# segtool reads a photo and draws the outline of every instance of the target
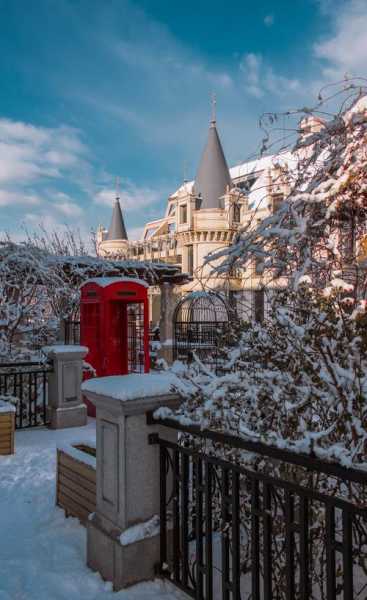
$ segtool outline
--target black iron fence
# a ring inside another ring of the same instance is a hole
[[[367,594],[367,475],[362,471],[348,469],[304,455],[293,453],[196,428],[180,426],[174,421],[159,421],[182,432],[179,443],[173,443],[153,434],[149,441],[160,445],[160,490],[161,550],[160,573],[197,600],[306,600],[365,599]],[[246,460],[253,460],[250,468]]]
[[[48,424],[47,406],[48,402],[48,373],[53,369],[49,364],[33,362],[20,362],[16,364],[12,363],[0,363],[0,396],[4,396],[16,405],[16,428],[20,429],[39,426]]]

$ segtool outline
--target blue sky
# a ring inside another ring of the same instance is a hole
[[[136,239],[144,222],[161,216],[167,196],[181,183],[185,172],[192,179],[206,137],[210,111],[210,94],[216,92],[218,125],[228,161],[232,166],[254,154],[261,138],[257,120],[263,111],[282,110],[311,102],[320,86],[346,74],[366,75],[367,53],[367,0],[264,0],[256,3],[247,1],[200,0],[178,3],[167,0],[33,0],[0,0],[0,195],[1,229],[21,238],[22,227],[32,230],[42,223],[49,230],[68,224],[86,235],[90,228],[109,223],[115,176],[120,176],[123,208],[130,236]]]

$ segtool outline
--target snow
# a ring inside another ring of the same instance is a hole
[[[88,352],[89,349],[85,346],[73,345],[72,344],[68,345],[64,345],[60,344],[61,345],[56,345],[46,346],[42,348],[43,352],[46,354],[52,353],[55,354],[59,354],[79,352]]]
[[[98,277],[96,278],[92,278],[85,281],[81,286],[81,289],[85,284],[93,283],[102,287],[106,287],[113,284],[118,283],[134,283],[142,286],[148,288],[149,284],[145,281],[141,279],[137,278],[129,277]]]
[[[122,546],[126,546],[133,543],[159,535],[160,529],[160,520],[158,515],[154,515],[151,519],[143,523],[140,523],[130,527],[121,534],[119,539]]]
[[[58,450],[60,450],[66,454],[70,456],[76,460],[95,469],[96,469],[96,458],[88,453],[78,449],[73,446],[75,445],[79,445],[77,442],[76,444],[70,445],[71,444],[66,445],[66,444],[58,446]],[[85,444],[89,445],[87,441]],[[95,448],[95,442],[93,447]]]
[[[174,600],[187,598],[182,593],[177,591],[168,583],[158,581],[141,584],[117,593],[113,592],[111,584],[102,580],[100,576],[86,567],[86,530],[75,518],[66,519],[62,510],[55,505],[56,448],[60,445],[69,445],[82,438],[85,443],[95,443],[95,425],[93,420],[86,427],[53,431],[43,428],[16,432],[16,455],[0,458],[0,600]]]
[[[271,155],[261,157],[254,160],[241,163],[229,169],[230,173],[231,179],[234,180],[253,174],[258,174],[267,169],[280,165],[284,166],[290,163],[294,164],[296,160],[294,156],[291,152],[287,151],[287,152]],[[171,196],[172,198],[183,192],[186,193],[193,193],[194,184],[194,180],[182,184]]]
[[[12,404],[4,400],[0,399],[0,413],[3,413],[16,412],[16,407]]]
[[[82,391],[89,392],[109,397],[123,402],[153,396],[162,396],[173,393],[173,387],[177,382],[177,378],[174,373],[164,372],[160,373],[134,374],[96,378],[84,381],[82,385]]]

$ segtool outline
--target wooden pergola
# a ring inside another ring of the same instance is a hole
[[[66,277],[72,278],[76,284],[79,279],[81,283],[89,278],[104,277],[119,277],[119,276],[140,278],[145,281],[151,286],[159,286],[165,282],[174,286],[179,286],[189,282],[192,278],[187,274],[181,272],[180,266],[159,262],[142,261],[132,260],[116,260],[105,258],[85,256],[55,256],[51,255],[45,260],[50,267],[58,267],[62,269]]]

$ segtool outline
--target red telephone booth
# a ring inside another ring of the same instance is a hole
[[[88,347],[89,351],[86,360],[95,370],[98,377],[112,375],[149,372],[150,367],[149,344],[149,313],[147,289],[149,284],[139,279],[110,277],[90,279],[81,286],[80,329],[80,343]],[[95,416],[95,408],[88,403],[88,411],[91,416]]]

